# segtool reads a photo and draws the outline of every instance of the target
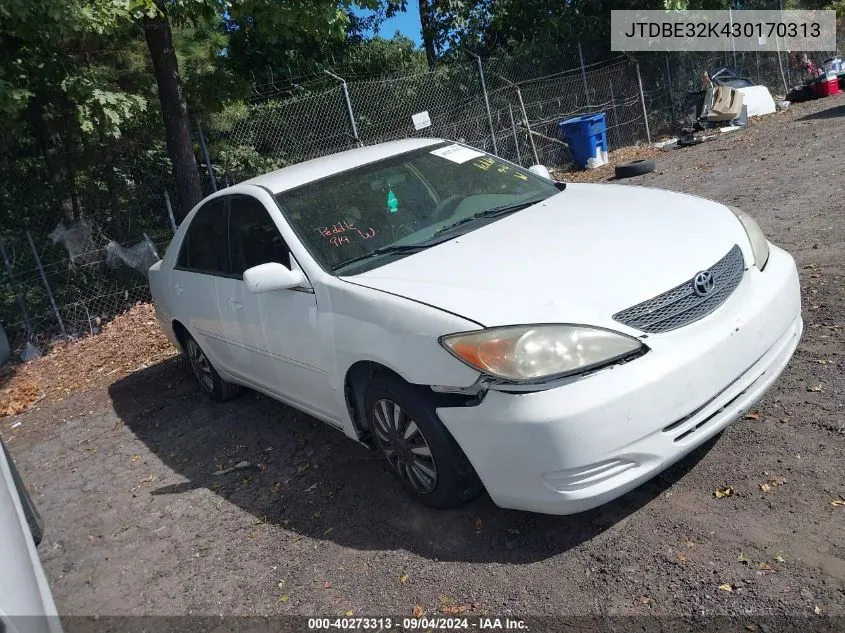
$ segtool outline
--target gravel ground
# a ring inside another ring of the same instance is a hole
[[[739,420],[716,441],[619,501],[582,515],[554,517],[497,509],[486,497],[459,511],[434,512],[407,501],[378,456],[324,425],[271,400],[250,394],[227,404],[210,404],[197,390],[182,359],[171,359],[135,372],[103,389],[91,389],[2,422],[2,432],[47,522],[40,551],[61,614],[304,614],[409,615],[417,605],[427,614],[454,612],[527,615],[646,614],[845,614],[845,508],[830,503],[845,494],[845,412],[843,408],[845,333],[845,239],[843,235],[845,140],[845,95],[794,106],[715,142],[660,154],[657,172],[628,182],[700,194],[753,212],[772,240],[794,254],[801,269],[806,334],[790,366],[759,406],[760,418]],[[222,467],[245,460],[251,467],[215,476]],[[736,494],[717,500],[714,489],[730,485]],[[774,480],[768,493],[759,485]]]

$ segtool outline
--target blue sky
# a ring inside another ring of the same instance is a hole
[[[405,36],[413,40],[418,44],[421,44],[421,37],[419,15],[419,4],[418,0],[407,0],[407,10],[399,14],[393,18],[385,21],[380,28],[378,36],[388,39],[392,37],[397,30]]]

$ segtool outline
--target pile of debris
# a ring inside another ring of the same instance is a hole
[[[139,303],[103,326],[102,333],[74,342],[59,343],[42,357],[27,363],[7,366],[0,369],[0,416],[16,415],[27,410],[45,398],[51,402],[57,402],[78,391],[108,384],[132,372],[162,361],[178,353],[158,327],[152,304]]]

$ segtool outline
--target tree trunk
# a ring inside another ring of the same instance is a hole
[[[436,29],[433,15],[432,14],[432,0],[419,0],[419,7],[422,36],[427,62],[431,70],[435,68],[437,56],[435,43]]]
[[[171,159],[180,207],[177,211],[181,220],[203,198],[202,191],[191,135],[190,121],[180,79],[170,25],[163,0],[154,0],[160,14],[150,18],[144,18],[143,26],[157,84],[166,136],[166,146]]]

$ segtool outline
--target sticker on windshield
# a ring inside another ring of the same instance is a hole
[[[437,149],[430,152],[432,154],[446,159],[456,163],[461,164],[485,155],[483,152],[478,151],[456,144]]]

